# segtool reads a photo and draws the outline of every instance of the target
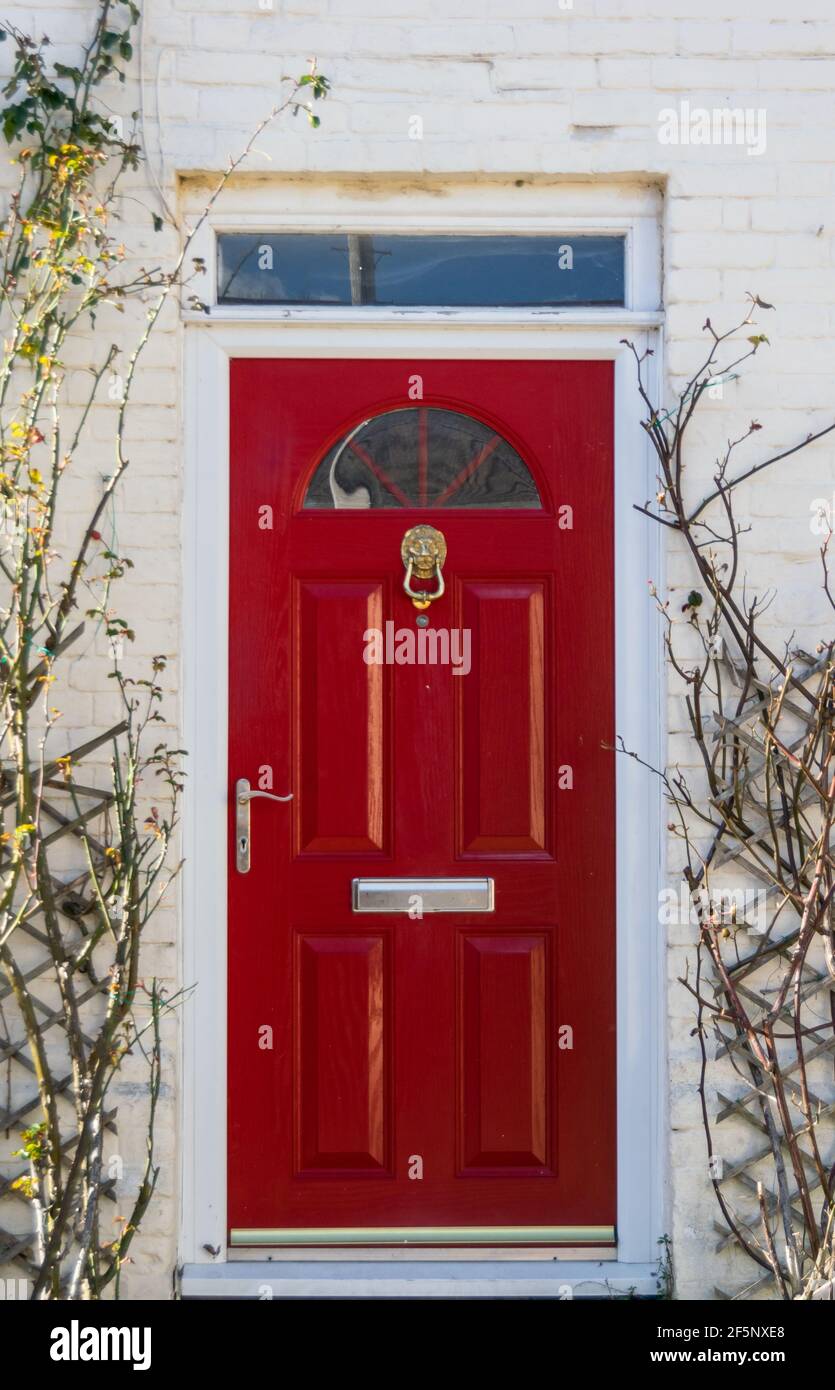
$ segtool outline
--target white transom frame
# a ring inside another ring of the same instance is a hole
[[[211,180],[185,180],[183,186],[184,226],[195,229],[186,269],[196,259],[205,269],[191,280],[190,288],[211,310],[213,322],[271,320],[281,317],[350,322],[354,306],[303,305],[217,305],[217,239],[218,233],[328,233],[505,236],[509,235],[622,236],[625,241],[625,310],[655,312],[661,305],[661,194],[655,185],[520,181],[498,178],[469,183],[441,180],[418,181],[296,178],[281,179],[280,191],[265,181],[232,180],[207,218],[201,215],[212,187]],[[555,308],[508,309],[443,308],[443,315],[471,321],[587,318],[590,312],[603,321],[615,321],[624,310],[568,306]],[[362,306],[364,320],[385,321],[387,317],[421,318],[438,314],[438,309]],[[200,316],[200,309],[183,314],[186,321]]]

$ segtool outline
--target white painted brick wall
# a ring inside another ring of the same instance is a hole
[[[835,21],[830,0],[805,0],[796,16],[779,0],[578,0],[563,10],[555,0],[275,0],[271,10],[252,0],[145,0],[143,112],[150,165],[170,204],[177,204],[177,171],[219,170],[274,101],[281,75],[301,72],[313,53],[334,85],[318,133],[290,120],[267,134],[248,168],[275,179],[279,207],[281,174],[434,175],[545,174],[657,181],[665,188],[664,273],[668,385],[672,390],[697,363],[705,314],[726,323],[750,289],[779,307],[762,321],[775,345],[759,355],[754,372],[703,413],[689,461],[694,494],[709,488],[713,458],[727,437],[754,415],[764,424],[761,446],[788,444],[822,423],[833,404],[835,281],[832,227],[835,196]],[[128,586],[142,654],[162,649],[173,659],[165,680],[177,700],[181,635],[179,517],[182,445],[179,326],[174,311],[166,315],[140,378],[130,428],[132,472],[117,509],[119,537],[138,562]],[[717,1278],[711,1196],[696,1102],[690,1006],[679,984],[691,943],[687,927],[669,930],[669,997],[671,1217],[681,1297],[709,1297]],[[811,500],[835,492],[833,448],[819,444],[750,495],[754,525],[747,555],[752,582],[780,585],[779,617],[812,641],[820,614],[814,565],[801,564],[817,544],[808,529]],[[167,1298],[177,1250],[177,1083],[173,1060],[159,1141],[165,1160],[161,1191],[136,1250],[127,1288],[134,1296]],[[662,145],[658,139],[659,112],[684,100],[694,107],[750,106],[767,112],[768,148],[756,157],[739,148]],[[32,0],[3,10],[14,23],[51,34],[65,59],[93,12],[92,0]],[[107,686],[79,666],[69,682],[77,697],[71,727],[108,717]],[[670,756],[692,765],[680,703],[670,698]],[[158,966],[176,982],[176,916],[161,927]],[[163,252],[144,219],[124,237],[140,256]],[[123,1104],[120,1144],[141,1154],[142,1122]],[[129,112],[141,102],[135,81],[113,95],[113,109]],[[133,179],[137,196],[155,207],[156,195],[145,170]],[[689,588],[687,568],[671,555],[670,582]],[[424,140],[408,139],[412,114],[424,118]],[[105,447],[111,422],[100,417],[93,432]],[[90,454],[89,468],[106,471],[106,457]],[[73,345],[71,361],[84,366],[84,346]],[[79,508],[92,480],[78,479]]]

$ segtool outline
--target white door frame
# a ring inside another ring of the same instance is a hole
[[[617,761],[618,1245],[611,1258],[583,1259],[583,1251],[548,1252],[433,1252],[316,1252],[315,1258],[294,1250],[280,1259],[230,1259],[226,1247],[226,919],[229,363],[235,357],[372,357],[542,359],[609,359],[615,365],[615,487],[616,729],[627,745],[657,767],[663,759],[663,667],[656,616],[647,595],[647,578],[662,580],[660,530],[633,508],[655,492],[654,465],[643,432],[632,357],[621,338],[654,348],[650,373],[659,379],[662,315],[656,310],[488,311],[220,310],[185,316],[186,451],[183,526],[184,613],[182,722],[190,769],[184,819],[182,982],[196,988],[184,1007],[181,1063],[182,1143],[180,1262],[183,1296],[242,1297],[277,1296],[544,1296],[599,1295],[629,1289],[652,1294],[665,1218],[666,1097],[664,959],[657,915],[661,877],[661,803],[657,781],[631,758]]]

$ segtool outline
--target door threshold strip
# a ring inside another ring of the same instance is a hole
[[[538,1226],[360,1227],[232,1229],[229,1241],[232,1247],[303,1246],[329,1246],[499,1245],[612,1246],[615,1240],[614,1226]]]

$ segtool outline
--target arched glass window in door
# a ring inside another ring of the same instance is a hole
[[[505,438],[480,421],[461,412],[428,407],[415,407],[388,411],[364,420],[331,448],[314,473],[303,504],[305,509],[458,508],[513,508],[541,510],[542,504],[536,484],[521,457]]]

